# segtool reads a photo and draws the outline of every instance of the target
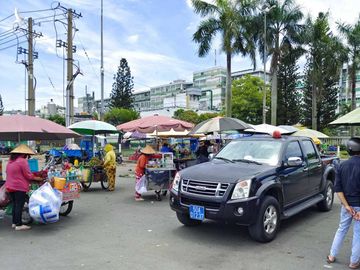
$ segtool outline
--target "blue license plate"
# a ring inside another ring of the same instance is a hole
[[[189,207],[190,218],[192,219],[199,220],[204,220],[205,216],[205,210],[203,206],[191,205]]]

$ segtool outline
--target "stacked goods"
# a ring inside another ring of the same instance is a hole
[[[30,197],[29,204],[29,212],[31,217],[36,221],[43,223],[51,223],[55,222],[59,220],[59,213],[62,201],[62,193],[55,189],[53,189],[49,183],[46,183],[38,189],[34,191]]]
[[[101,166],[103,165],[103,161],[96,157],[92,157],[85,165],[87,167],[94,167]]]

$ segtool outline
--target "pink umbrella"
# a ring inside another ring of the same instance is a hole
[[[132,132],[137,131],[143,133],[151,133],[155,131],[157,132],[168,131],[172,129],[176,131],[184,131],[185,129],[190,130],[194,125],[190,123],[181,120],[175,119],[165,116],[157,115],[153,115],[139,119],[128,122],[117,126],[117,129],[124,132]]]
[[[59,140],[69,138],[74,138],[82,136],[67,128],[49,120],[43,119],[38,117],[23,115],[12,115],[10,116],[0,116],[0,140],[20,141],[21,140]]]

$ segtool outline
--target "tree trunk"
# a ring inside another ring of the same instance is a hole
[[[352,60],[351,75],[351,111],[355,110],[356,108],[356,65],[355,52]],[[355,133],[355,129],[356,128],[352,127],[350,129],[350,136],[353,137],[354,137]]]
[[[275,49],[275,51],[273,55],[274,59],[272,59],[272,66],[273,64],[272,71],[272,76],[271,103],[271,125],[272,125],[276,126],[277,122],[277,85],[278,61],[278,57],[280,54],[279,49],[280,51],[279,44],[279,33],[276,38]]]
[[[231,72],[231,53],[229,52],[227,52],[227,71],[226,84],[226,88],[225,103],[226,115],[227,117],[231,117],[232,115],[232,106],[231,102],[232,96],[231,83],[232,85]]]
[[[276,127],[277,113],[277,70],[278,68],[276,63],[275,66],[273,68],[271,85],[272,83],[271,90],[271,125],[275,125]]]
[[[313,78],[312,87],[312,128],[313,130],[317,130],[317,93],[316,88],[315,81]]]

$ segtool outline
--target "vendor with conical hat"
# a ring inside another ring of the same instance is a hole
[[[107,175],[107,179],[109,184],[108,189],[110,191],[114,191],[115,187],[116,167],[116,157],[115,153],[111,144],[107,144],[106,146],[105,144],[104,150],[106,153],[105,157],[104,158],[104,167]]]
[[[41,177],[34,176],[30,170],[29,165],[27,161],[27,156],[36,154],[26,145],[22,144],[10,152],[10,158],[6,168],[6,172],[7,178],[5,184],[6,188],[10,195],[11,199],[13,203],[12,226],[15,230],[27,230],[31,228],[31,227],[22,224],[22,212],[25,202],[26,198],[26,194],[29,190],[29,185],[31,181],[44,181]]]
[[[138,159],[137,162],[137,164],[135,170],[135,180],[137,184],[141,180],[141,178],[145,173],[146,164],[147,164],[151,155],[155,154],[157,152],[149,145],[148,145],[140,150],[141,154]],[[135,200],[137,201],[141,201],[144,199],[140,196],[142,195],[136,191],[135,192]]]

